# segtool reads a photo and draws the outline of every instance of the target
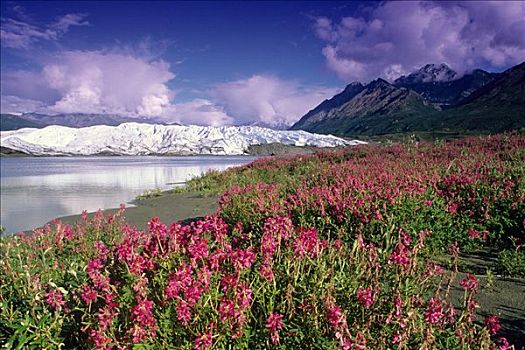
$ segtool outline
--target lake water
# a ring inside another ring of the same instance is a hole
[[[0,157],[0,204],[1,209],[0,223],[8,234],[39,227],[57,217],[81,213],[83,209],[90,211],[118,207],[120,203],[127,203],[140,194],[155,188],[166,189],[173,188],[176,183],[181,183],[210,169],[222,170],[232,166],[246,164],[256,157],[240,156],[151,157]]]

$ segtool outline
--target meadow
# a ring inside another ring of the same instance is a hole
[[[2,238],[0,270],[0,340],[7,348],[186,349],[511,349],[512,345],[501,335],[498,314],[480,320],[476,310],[480,280],[472,273],[458,279],[459,252],[489,249],[498,253],[498,274],[525,278],[525,137],[517,134],[471,137],[449,142],[367,145],[285,158],[268,158],[221,172],[210,172],[189,182],[184,190],[220,196],[217,214],[188,223],[164,223],[153,217],[144,231],[126,224],[124,207],[112,216],[100,213],[73,226],[58,222],[30,234]],[[464,294],[462,305],[452,305],[450,295],[453,284],[461,286]]]

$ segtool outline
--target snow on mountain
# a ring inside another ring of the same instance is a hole
[[[424,66],[418,70],[412,73],[407,76],[402,76],[395,80],[395,84],[412,84],[416,83],[439,82],[443,82],[450,81],[454,80],[458,78],[458,74],[444,63],[438,65],[434,64],[428,64]]]
[[[212,127],[131,123],[125,123],[118,126],[108,126],[102,125],[80,128],[75,128],[53,125],[41,129],[27,128],[10,131],[4,131],[0,133],[0,143],[4,147],[35,155],[85,155],[108,154],[123,155],[178,154],[201,154],[234,155],[245,154],[250,145],[261,145],[273,143],[300,146],[332,147],[365,143],[357,140],[349,141],[330,135],[322,135],[314,134],[303,131],[280,131],[253,126]]]

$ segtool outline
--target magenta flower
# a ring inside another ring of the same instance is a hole
[[[466,276],[460,283],[461,286],[467,291],[477,291],[477,290],[479,286],[479,282],[476,276],[470,273],[466,275]]]
[[[501,327],[499,319],[499,317],[495,315],[491,315],[486,317],[484,322],[486,327],[489,331],[490,334],[493,335],[497,333],[500,329]]]
[[[236,296],[236,300],[237,304],[241,309],[245,309],[249,307],[252,299],[252,291],[248,286],[247,284],[243,282],[238,286]]]
[[[367,309],[369,309],[373,304],[372,292],[371,288],[359,288],[357,291],[357,298],[360,303]]]
[[[95,290],[94,290],[90,287],[86,286],[83,290],[81,294],[81,298],[82,298],[84,302],[89,303],[91,302],[97,298],[97,294]]]
[[[429,300],[429,301],[427,305],[427,308],[424,314],[425,320],[431,324],[437,324],[441,323],[444,318],[443,308],[442,301],[439,299],[434,297]]]
[[[202,334],[196,338],[195,343],[195,350],[200,350],[204,349],[211,348],[213,343],[212,340],[212,331],[210,330],[207,332]]]
[[[104,349],[108,348],[111,343],[111,338],[110,338],[103,333],[103,331],[99,330],[97,331],[92,329],[89,333],[89,337],[90,341],[94,344],[96,349]]]
[[[284,325],[282,321],[283,317],[284,316],[278,313],[272,312],[268,318],[267,319],[265,328],[266,327],[271,336],[271,340],[273,344],[279,343],[279,336],[278,331],[283,328]]]
[[[332,327],[337,328],[344,322],[344,314],[341,308],[334,304],[330,306],[329,305],[327,312],[327,318]]]
[[[225,322],[230,319],[232,319],[236,316],[235,305],[233,301],[225,298],[223,298],[220,304],[219,309],[219,313],[221,322]]]
[[[302,232],[294,241],[294,253],[299,257],[303,257],[307,256],[311,258],[315,258],[319,250],[319,246],[320,244],[317,231],[315,228],[311,228]]]
[[[183,325],[187,325],[191,320],[191,310],[187,303],[184,301],[182,301],[177,305],[176,310],[177,314],[177,318]]]
[[[271,265],[267,263],[263,263],[260,267],[260,270],[259,270],[261,278],[265,280],[270,282],[273,281],[274,278],[274,274]]]
[[[67,308],[63,306],[66,304],[66,303],[61,292],[57,290],[52,290],[47,293],[46,294],[46,300],[51,309],[58,311],[62,310],[67,311]]]
[[[513,346],[511,346],[505,337],[500,337],[498,340],[498,346],[499,344],[498,350],[509,350],[513,348]]]
[[[113,319],[119,314],[109,305],[107,305],[98,310],[97,316],[99,320],[99,327],[102,331],[103,330],[107,329],[113,323]]]
[[[389,260],[389,261],[393,262],[398,265],[403,266],[410,264],[410,252],[405,246],[403,243],[398,243],[394,250],[391,254]]]
[[[477,230],[473,229],[470,229],[468,232],[468,234],[469,238],[473,240],[481,237],[481,233]]]

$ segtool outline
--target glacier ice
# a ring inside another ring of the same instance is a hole
[[[224,127],[144,124],[131,122],[114,126],[98,125],[89,127],[75,128],[53,125],[41,129],[27,128],[11,131],[1,131],[0,136],[0,143],[4,147],[35,155],[96,155],[103,154],[126,155],[237,155],[246,154],[249,146],[279,143],[287,145],[302,146],[331,147],[361,144],[365,142],[354,140],[346,140],[330,135],[324,135],[314,134],[303,131],[291,131],[275,130],[254,126],[222,126]]]

